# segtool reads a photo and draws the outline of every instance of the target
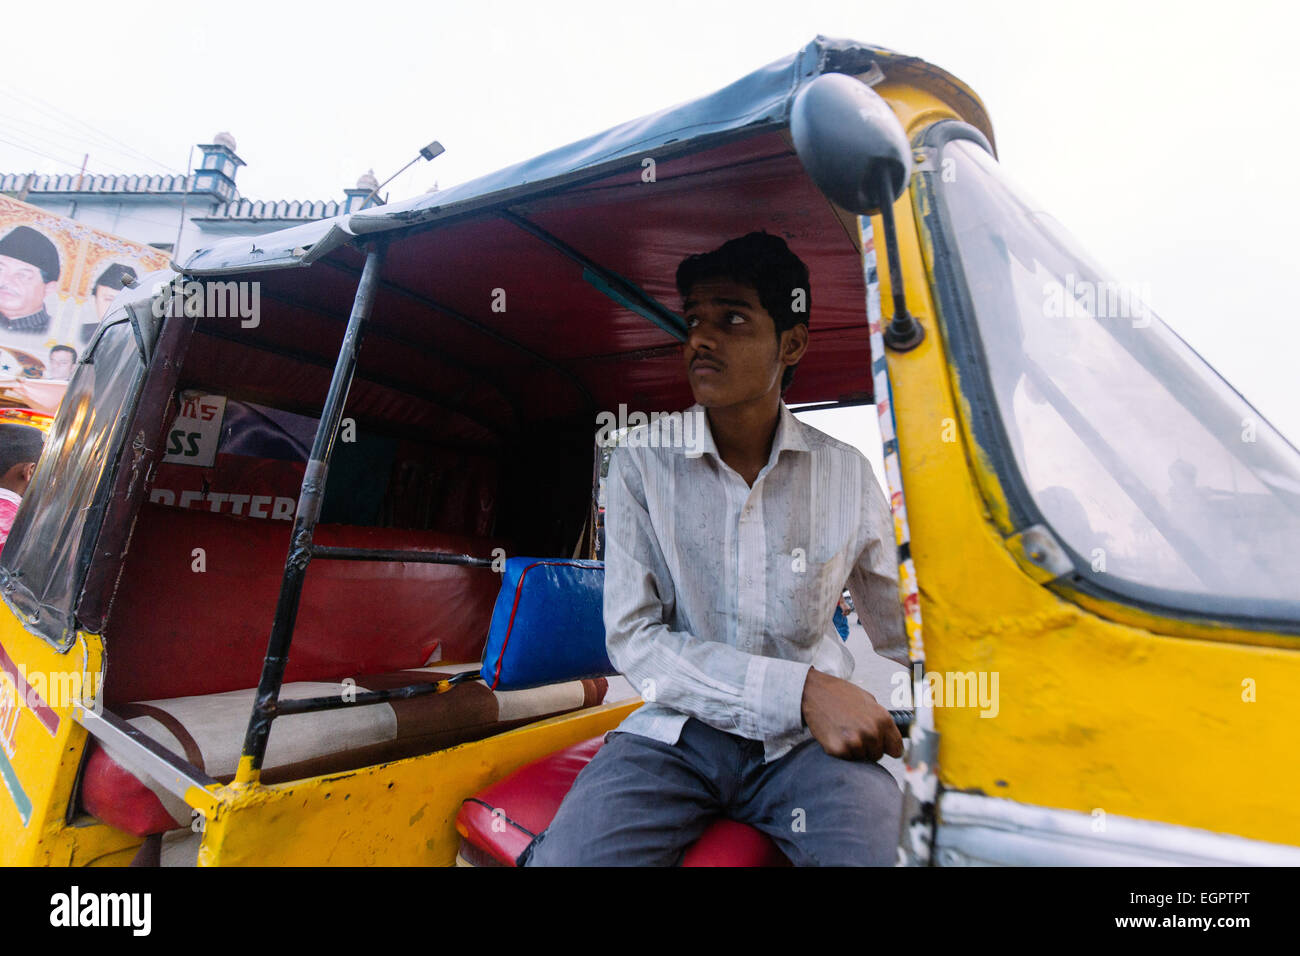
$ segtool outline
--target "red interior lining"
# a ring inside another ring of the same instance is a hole
[[[107,663],[106,704],[213,693],[257,686],[279,592],[289,540],[290,523],[148,505],[143,505],[105,631]],[[479,661],[501,579],[492,569],[430,564],[316,560],[308,569],[284,681],[335,679],[355,673],[378,673],[423,666],[440,644],[442,662]],[[318,525],[314,540],[322,545],[448,551],[489,558],[494,547],[509,549],[505,540],[386,528]],[[203,571],[197,571],[195,549],[203,549]]]
[[[459,368],[448,382],[472,382],[493,404],[458,405],[459,410],[478,407],[489,421],[512,422],[514,406],[524,423],[588,416],[590,403],[599,409],[673,410],[689,406],[691,398],[675,337],[607,296],[583,278],[583,266],[499,215],[493,208],[403,237],[388,248],[367,339],[351,401],[362,415],[365,404],[378,400],[366,376],[400,367],[416,381],[439,381],[428,363]],[[854,225],[844,226],[832,205],[808,179],[785,133],[768,131],[681,156],[658,157],[654,183],[642,180],[643,167],[636,161],[597,181],[521,200],[509,208],[600,266],[628,279],[674,313],[682,305],[673,280],[680,260],[758,228],[781,236],[810,269],[810,344],[787,398],[792,403],[870,397],[872,388],[863,268]],[[281,358],[285,381],[269,376],[260,384],[275,396],[324,395],[324,381],[355,290],[361,257],[350,245],[331,252],[309,269],[284,269],[255,275],[265,286],[266,314],[257,329],[239,330],[239,341],[313,353],[326,367],[311,373]],[[334,318],[302,318],[294,302]],[[523,349],[542,355],[562,371],[538,362]],[[459,428],[473,432],[473,422],[454,420]],[[444,398],[457,390],[434,384]],[[578,377],[591,401],[572,383]],[[501,345],[500,334],[521,348]]]

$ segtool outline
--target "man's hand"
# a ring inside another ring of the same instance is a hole
[[[843,759],[879,761],[884,754],[900,758],[903,753],[902,737],[892,718],[871,694],[848,681],[828,675],[810,667],[805,683],[802,698],[802,714],[808,729],[827,754]]]

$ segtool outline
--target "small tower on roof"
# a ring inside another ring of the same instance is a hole
[[[219,132],[213,138],[213,143],[199,145],[202,155],[199,167],[195,168],[193,192],[204,192],[212,194],[218,201],[229,202],[237,198],[235,179],[238,169],[246,164],[236,153],[236,141],[229,132]]]
[[[354,188],[345,189],[345,199],[342,212],[349,213],[360,210],[368,197],[379,185],[377,178],[372,168],[359,177]]]

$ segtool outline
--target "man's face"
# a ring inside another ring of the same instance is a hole
[[[729,406],[761,398],[778,389],[787,362],[782,361],[783,354],[798,362],[807,340],[795,330],[785,331],[778,342],[773,318],[762,306],[755,288],[725,278],[701,279],[688,292],[684,306],[688,334],[683,350],[688,380],[697,403],[707,408]]]
[[[95,288],[94,293],[95,307],[98,318],[102,320],[108,310],[111,303],[117,294],[119,290],[107,285],[102,285]]]
[[[39,311],[47,294],[53,291],[56,283],[52,282],[46,283],[37,267],[22,260],[0,255],[0,311],[6,318],[19,318]]]
[[[46,378],[63,380],[70,379],[73,367],[73,361],[71,353],[61,350],[51,354],[46,372]]]

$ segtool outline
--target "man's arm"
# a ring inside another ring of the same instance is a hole
[[[866,545],[855,563],[847,583],[860,620],[876,652],[881,656],[904,665],[910,664],[899,586],[899,565],[891,511],[869,465],[864,462],[865,483],[864,492],[869,534]]]
[[[898,663],[909,663],[898,585],[898,570],[892,516],[867,461],[860,463],[864,477],[863,519],[868,526],[868,540],[852,570],[848,582],[859,617],[877,653]],[[885,754],[898,758],[903,752],[902,736],[886,710],[871,694],[851,682],[815,671],[809,673],[803,697],[803,711],[809,730],[829,755],[846,759],[878,760]]]
[[[628,449],[619,447],[611,455],[606,487],[606,535],[604,608],[607,648],[611,662],[647,700],[655,701],[721,730],[759,741],[797,731],[802,725],[801,700],[810,664],[750,654],[720,642],[706,641],[684,631],[672,631],[665,622],[666,610],[675,601],[675,588],[649,513],[643,478]]]

